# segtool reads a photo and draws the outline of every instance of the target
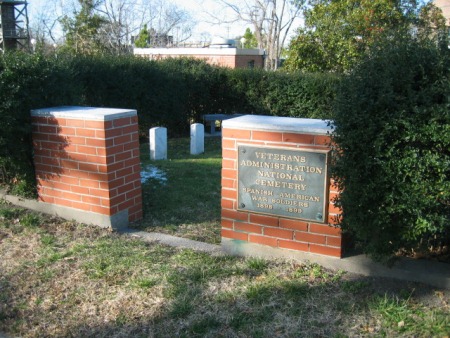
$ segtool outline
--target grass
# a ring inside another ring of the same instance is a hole
[[[268,261],[263,259],[216,256],[164,246],[156,242],[146,243],[131,237],[123,237],[105,230],[38,214],[0,202],[0,330],[13,336],[30,337],[246,337],[385,336],[444,337],[450,334],[449,291],[435,289],[419,284],[368,278],[325,269],[319,265],[282,261]],[[221,150],[219,138],[206,139],[205,154],[193,156],[189,154],[189,139],[169,139],[169,161],[150,161],[148,143],[141,146],[141,160],[144,170],[154,169],[153,173],[143,185],[145,219],[134,226],[149,231],[157,231],[212,243],[220,243],[220,188]]]
[[[105,230],[38,214],[2,203],[0,209],[0,330],[12,336],[29,337],[247,337],[323,337],[370,336],[441,337],[448,336],[450,329],[449,291],[433,289],[423,285],[382,279],[374,279],[327,270],[316,264],[303,264],[285,261],[268,261],[257,258],[246,259],[226,256],[211,256],[207,254],[164,246],[156,242],[146,243],[132,237],[123,237]]]
[[[190,140],[186,138],[168,140],[168,160],[149,160],[149,144],[141,144],[141,161],[143,170],[156,169],[161,176],[153,175],[143,185],[143,198],[144,220],[135,226],[145,230],[165,233],[211,243],[220,243],[220,205],[221,171],[221,138],[206,138],[205,143],[205,152],[200,155],[190,155]]]

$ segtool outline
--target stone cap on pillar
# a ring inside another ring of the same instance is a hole
[[[222,121],[222,128],[237,129],[246,129],[277,132],[287,132],[311,134],[326,135],[330,134],[333,130],[332,124],[331,120],[312,119],[306,118],[282,117],[258,115],[246,115]]]
[[[119,118],[132,117],[137,115],[137,111],[132,109],[108,108],[94,107],[72,106],[59,106],[61,107],[56,107],[36,109],[31,111],[31,117],[48,117],[76,119],[100,121],[108,121],[115,120]]]

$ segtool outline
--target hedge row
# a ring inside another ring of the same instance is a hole
[[[60,61],[22,54],[4,54],[0,58],[0,183],[8,185],[13,188],[13,193],[21,195],[32,195],[35,190],[31,135],[30,110],[34,108],[64,105],[82,104],[82,88],[72,80],[73,76],[69,73],[67,65]]]
[[[416,41],[408,37],[399,37],[374,48],[363,63],[344,79],[338,92],[334,119],[336,128],[333,139],[338,146],[333,169],[335,179],[342,192],[337,202],[343,209],[341,227],[359,241],[366,252],[380,258],[390,257],[400,250],[405,250],[411,254],[418,251],[444,253],[450,242],[450,57],[448,48],[441,50],[433,43]]]
[[[190,59],[168,59],[161,61],[151,61],[134,58],[104,57],[100,58],[76,58],[71,60],[70,69],[76,72],[75,82],[83,87],[83,100],[85,105],[131,108],[137,109],[139,116],[141,132],[147,133],[149,128],[155,126],[166,126],[172,136],[188,135],[190,122],[201,122],[201,115],[211,113],[232,113],[323,118],[331,118],[331,109],[338,77],[330,75],[270,73],[264,71],[244,70],[233,70],[211,66],[201,61]]]
[[[2,121],[0,125],[0,183],[15,182],[14,187],[17,193],[28,191],[34,184],[31,143],[30,109],[63,105],[78,105],[135,109],[138,111],[141,135],[146,135],[150,127],[163,126],[168,128],[170,136],[187,136],[191,122],[201,122],[201,115],[209,113],[235,113],[324,118],[331,118],[331,107],[338,78],[334,76],[289,74],[249,70],[233,70],[211,66],[201,61],[190,59],[169,59],[157,62],[131,57],[74,57],[65,55],[51,56],[20,54],[7,54],[0,57],[0,114]]]
[[[248,70],[234,70],[212,67],[200,61],[185,59],[171,59],[156,62],[128,57],[47,57],[21,54],[0,56],[0,183],[11,184],[19,195],[35,191],[31,142],[30,109],[63,105],[81,105],[102,107],[131,108],[138,110],[141,134],[146,135],[152,126],[166,126],[171,136],[187,136],[190,122],[201,122],[201,115],[208,113],[237,113],[333,119],[337,128],[333,136],[337,148],[332,167],[334,177],[342,193],[335,203],[343,208],[340,227],[359,241],[366,252],[380,256],[391,255],[400,249],[412,251],[421,247],[425,249],[449,246],[450,238],[450,59],[448,50],[439,50],[436,45],[401,39],[392,39],[383,45],[377,46],[355,70],[341,79],[337,76],[321,74],[294,74]]]

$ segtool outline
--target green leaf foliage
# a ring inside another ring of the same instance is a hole
[[[100,34],[100,30],[106,22],[105,18],[93,12],[98,4],[95,0],[78,0],[80,7],[79,11],[74,13],[74,18],[64,16],[60,21],[63,30],[65,34],[65,44],[63,48],[68,52],[79,54],[93,54],[102,52],[105,48],[104,44],[101,40]]]
[[[138,113],[140,136],[146,136],[150,128],[160,126],[168,128],[169,137],[188,136],[190,123],[203,122],[202,114],[231,113],[330,118],[332,103],[338,78],[326,75],[292,74],[243,69],[237,70],[210,66],[203,61],[183,58],[152,61],[131,56],[91,55],[66,54],[62,51],[52,56],[17,54],[0,55],[0,111],[2,119],[0,126],[0,183],[11,183],[17,193],[25,194],[29,191],[34,191],[34,180],[31,135],[30,110],[64,105],[83,105],[87,106],[136,109]]]
[[[412,27],[418,27],[419,31],[425,34],[429,34],[434,30],[443,27],[440,19],[444,20],[441,11],[431,4],[424,6],[421,16],[419,2],[415,0],[350,0],[346,1],[326,0],[315,0],[304,10],[305,25],[297,31],[297,36],[293,38],[290,44],[285,67],[290,70],[317,71],[346,72],[353,68],[364,56],[367,50],[379,41],[387,37],[391,37],[401,32],[409,32]]]
[[[305,74],[296,72],[291,74],[287,73],[278,72],[268,74],[266,93],[263,101],[270,114],[275,116],[298,117],[325,119],[331,118],[333,114],[332,109],[332,104],[335,94],[336,87],[338,83],[339,77],[335,75],[326,75],[318,73]]]
[[[247,28],[243,36],[243,37],[245,40],[244,45],[243,43],[243,48],[257,48],[258,46],[258,42],[257,42],[255,34],[249,29],[251,28]]]
[[[150,37],[146,23],[143,28],[140,31],[138,36],[134,42],[135,46],[138,48],[147,48],[149,44],[149,39]]]
[[[342,192],[336,203],[344,209],[340,221],[343,230],[352,234],[363,246],[366,251],[377,257],[393,255],[398,249],[415,250],[448,244],[450,236],[450,68],[448,49],[440,50],[434,43],[413,40],[409,37],[398,37],[373,48],[371,52],[356,70],[344,78],[337,96],[334,139],[337,146],[333,176]]]
[[[325,74],[299,73],[300,72],[288,73],[280,71],[276,72],[268,72],[261,70],[247,70],[237,69],[229,72],[228,77],[230,84],[230,88],[234,89],[236,95],[231,110],[240,113],[279,116],[309,118],[317,118],[328,119],[332,118],[332,103],[334,99],[337,85],[339,81],[339,77],[335,75]]]
[[[80,88],[73,79],[64,59],[45,58],[37,54],[33,55],[17,53],[8,53],[0,57],[0,114],[1,118],[0,129],[0,182],[13,182],[18,193],[29,195],[33,193],[35,181],[32,162],[32,151],[30,111],[33,109],[53,106],[78,104],[81,96]]]

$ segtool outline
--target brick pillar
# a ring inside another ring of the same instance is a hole
[[[39,201],[46,205],[49,212],[71,219],[104,227],[118,228],[127,226],[129,222],[133,222],[142,218],[142,203],[137,114],[135,110],[81,107],[58,107],[32,111],[34,157]]]
[[[223,121],[222,140],[223,153],[222,172],[222,245],[229,253],[256,255],[270,251],[272,256],[286,256],[295,251],[338,257],[342,257],[343,251],[341,230],[335,226],[335,216],[340,212],[333,204],[333,199],[338,193],[331,183],[327,170],[330,154],[330,129],[325,121],[319,120],[247,115]]]

